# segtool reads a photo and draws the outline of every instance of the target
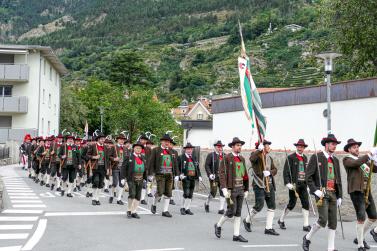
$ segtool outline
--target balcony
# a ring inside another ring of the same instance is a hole
[[[27,113],[28,109],[28,100],[26,96],[22,96],[18,97],[0,97],[0,114],[5,113]]]
[[[25,64],[0,64],[0,81],[4,81],[23,82],[27,82],[29,79],[29,66]]]

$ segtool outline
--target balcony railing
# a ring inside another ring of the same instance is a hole
[[[23,82],[27,82],[29,79],[29,66],[25,64],[0,64],[0,81],[8,81]]]
[[[0,97],[0,113],[27,113],[28,109],[28,100],[26,96],[21,96],[19,97]]]

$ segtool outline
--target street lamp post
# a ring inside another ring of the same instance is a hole
[[[100,131],[103,132],[103,122],[104,108],[103,106],[99,106],[100,112]]]
[[[341,56],[342,55],[337,53],[331,52],[324,52],[317,55],[315,56],[318,58],[324,59],[326,79],[327,91],[327,129],[328,133],[331,133],[331,82],[330,78],[333,71],[333,59],[334,59]]]

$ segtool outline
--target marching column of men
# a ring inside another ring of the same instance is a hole
[[[172,190],[182,188],[182,200],[180,211],[181,215],[194,215],[190,208],[196,184],[203,182],[199,165],[199,161],[193,153],[195,147],[189,143],[184,146],[181,156],[173,147],[176,143],[167,133],[160,138],[160,146],[151,148],[151,140],[142,133],[138,140],[130,149],[130,141],[123,135],[116,136],[116,145],[99,132],[91,143],[71,135],[65,137],[61,135],[44,138],[26,135],[20,148],[23,168],[27,170],[30,178],[41,185],[60,191],[62,196],[73,197],[72,192],[80,191],[85,182],[87,187],[87,197],[92,197],[92,205],[100,205],[99,196],[100,190],[106,190],[105,180],[111,181],[110,204],[115,197],[118,205],[123,205],[122,194],[128,186],[127,217],[139,219],[137,209],[140,204],[148,204],[145,200],[146,194],[154,198],[150,209],[154,215],[157,211],[157,202],[162,201],[162,216],[170,218],[169,205],[174,204]],[[221,194],[218,213],[223,215],[215,225],[215,235],[220,238],[223,224],[229,219],[233,219],[233,241],[248,242],[240,233],[241,216],[243,201],[247,199],[250,183],[255,195],[255,203],[243,221],[245,231],[250,232],[254,217],[267,205],[266,225],[264,233],[270,235],[279,235],[272,227],[276,207],[275,196],[276,189],[275,179],[277,169],[271,154],[271,142],[266,140],[256,144],[256,150],[251,153],[249,159],[253,178],[250,182],[245,160],[241,155],[241,149],[245,142],[236,137],[227,145],[232,149],[228,155],[223,153],[224,144],[219,140],[213,145],[215,150],[207,155],[204,166],[210,186],[203,210],[208,213],[211,200],[216,197],[217,191]],[[307,144],[301,138],[294,144],[296,151],[286,156],[283,172],[283,180],[288,192],[289,200],[277,222],[281,230],[286,230],[285,218],[295,208],[298,197],[301,202],[303,221],[303,231],[309,232],[303,236],[302,247],[304,251],[309,250],[311,241],[318,230],[327,226],[328,230],[327,250],[331,251],[335,250],[335,237],[338,209],[341,205],[343,195],[340,162],[335,155],[337,145],[341,143],[332,133],[320,140],[324,149],[311,155],[309,159],[304,153]],[[350,138],[342,150],[348,154],[342,159],[347,176],[347,189],[356,213],[356,237],[353,241],[359,251],[364,251],[371,248],[365,240],[365,236],[368,230],[377,243],[377,227],[372,227],[377,219],[377,213],[371,189],[371,173],[377,173],[377,148],[373,147],[367,154],[360,156],[359,147],[363,143]],[[310,195],[314,195],[318,216],[317,222],[309,226],[309,214],[310,204],[314,208]],[[154,181],[157,187],[153,195],[151,187]]]

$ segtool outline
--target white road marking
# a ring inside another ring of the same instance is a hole
[[[272,244],[270,245],[241,245],[241,247],[246,248],[269,248],[278,247],[276,248],[281,247],[297,247],[300,245],[296,244]]]
[[[35,196],[28,196],[24,195],[22,196],[9,196],[10,199],[39,199],[39,197]]]
[[[0,230],[28,230],[32,229],[33,225],[32,224],[30,225],[0,225]]]
[[[21,239],[25,239],[27,238],[29,234],[27,233],[18,233],[16,234],[0,234],[0,240],[10,240]]]
[[[38,219],[38,217],[37,216],[33,217],[35,216],[29,217],[20,216],[14,217],[0,216],[0,221],[37,221]]]
[[[43,210],[31,210],[15,209],[5,209],[7,210],[2,211],[2,213],[23,214],[42,214],[43,212]]]
[[[40,200],[11,200],[11,203],[44,203]]]
[[[180,250],[184,250],[184,248],[163,248],[161,249],[150,249],[134,250],[131,251],[171,251]]]
[[[20,251],[22,247],[23,246],[10,246],[6,247],[0,247],[0,251]]]
[[[32,250],[42,237],[46,229],[47,223],[47,219],[40,219],[37,226],[36,230],[32,236],[28,241],[22,248],[21,250]]]
[[[50,192],[44,192],[46,193],[40,193],[39,196],[46,198],[48,198],[57,197],[55,196]]]
[[[12,195],[24,195],[35,196],[37,195],[33,192],[10,192],[7,194],[11,196]]]
[[[16,204],[18,205],[14,205],[11,207],[16,208],[44,208],[47,206],[43,204]]]
[[[126,215],[126,212],[122,211],[105,211],[101,212],[47,212],[43,215],[47,217],[62,216],[96,216],[115,215]],[[141,215],[149,214],[151,213],[145,212],[136,212]]]

